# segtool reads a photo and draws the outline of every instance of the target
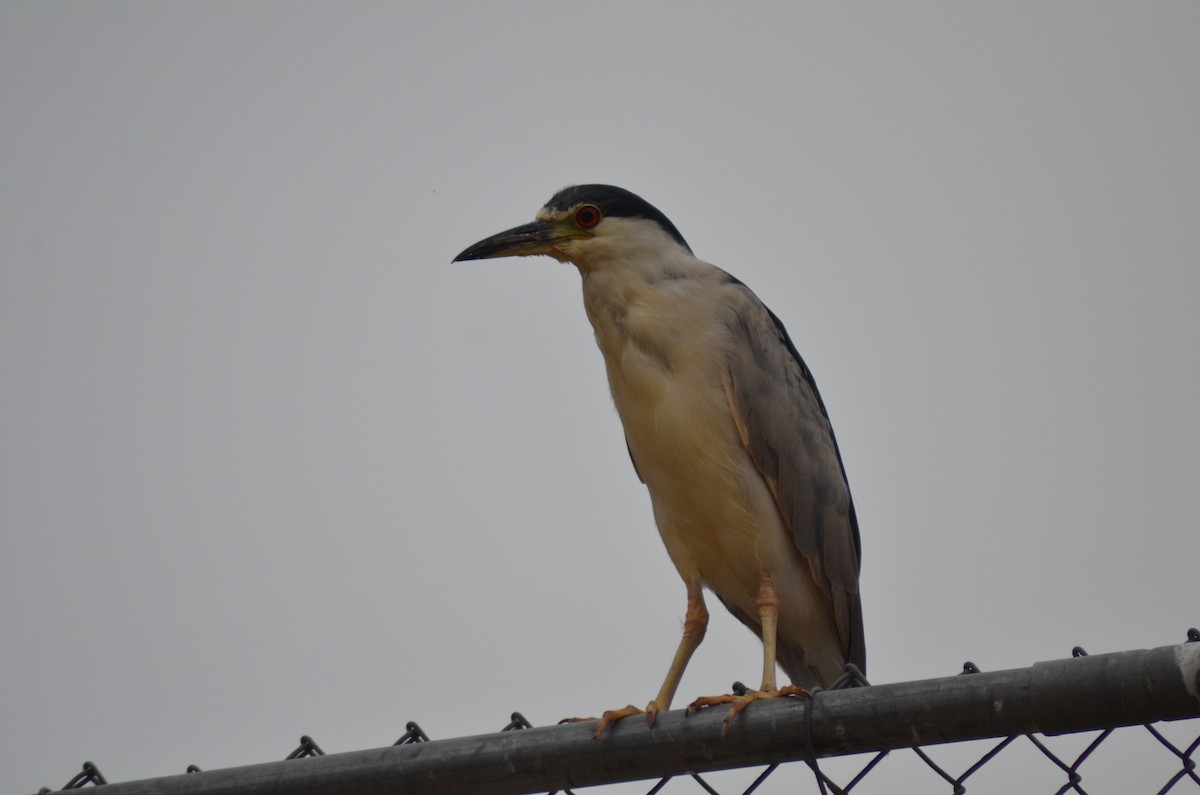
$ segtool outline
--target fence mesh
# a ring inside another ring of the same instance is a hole
[[[869,687],[849,670],[840,686],[807,699],[784,698],[757,704],[739,716],[728,738],[719,734],[721,715],[666,713],[654,729],[629,720],[595,743],[587,726],[535,727],[518,711],[493,735],[432,741],[416,722],[409,722],[392,748],[329,755],[308,735],[280,762],[205,772],[193,765],[182,776],[109,784],[96,765],[87,761],[63,789],[100,785],[114,795],[156,792],[250,793],[522,793],[604,785],[588,791],[610,794],[853,793],[1171,793],[1200,792],[1196,761],[1200,747],[1200,632],[1192,628],[1184,645],[1091,657],[1076,647],[1072,659],[1037,664],[1027,669],[986,674],[968,662],[958,677]]]

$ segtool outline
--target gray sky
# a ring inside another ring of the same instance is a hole
[[[654,530],[647,497],[631,468],[571,267],[540,259],[448,264],[470,242],[526,220],[562,185],[598,180],[631,188],[666,212],[700,255],[744,279],[784,321],[815,374],[835,425],[861,519],[869,676],[878,683],[953,674],[967,658],[993,671],[1066,656],[1077,643],[1096,653],[1177,643],[1200,618],[1196,591],[1199,364],[1200,7],[1193,4],[593,4],[7,3],[0,5],[0,766],[6,792],[61,785],[89,758],[116,781],[282,758],[306,731],[330,752],[388,745],[415,719],[435,739],[498,730],[518,708],[537,725],[652,698],[678,639],[685,593]],[[714,622],[683,683],[678,703],[758,676],[760,646],[733,618],[714,610]],[[1164,783],[1161,748],[1149,780]]]

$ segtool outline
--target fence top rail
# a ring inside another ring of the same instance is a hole
[[[1030,733],[1059,734],[1200,717],[1200,642],[1043,662],[1025,668],[819,692],[810,699],[782,698],[757,702],[739,716],[726,735],[722,735],[723,709],[708,709],[689,715],[681,710],[660,714],[654,728],[639,720],[625,720],[611,727],[601,740],[593,743],[591,723],[570,724],[325,755],[105,785],[105,795],[327,795],[350,792],[360,795],[445,795],[456,792],[483,795],[550,791],[689,773]]]

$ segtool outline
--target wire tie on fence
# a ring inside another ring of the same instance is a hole
[[[1080,646],[1075,646],[1072,650],[1072,658],[1079,658],[1089,656],[1085,649]]]
[[[415,721],[411,721],[406,724],[406,733],[399,738],[393,745],[397,746],[422,742],[429,742],[429,738]]]
[[[523,730],[532,728],[532,724],[524,717],[522,713],[516,711],[511,714],[511,718],[508,725],[501,729],[501,733],[506,732]],[[575,795],[571,789],[564,789],[560,791],[566,795]],[[553,790],[547,795],[555,795],[561,790]],[[410,724],[414,728],[417,724]],[[560,720],[560,725],[565,722]]]
[[[860,669],[855,665],[851,663],[844,663],[842,675],[831,684],[829,690],[836,690],[845,689],[853,687],[861,687],[870,686],[870,684]]]
[[[509,723],[500,732],[505,732],[532,728],[532,724],[519,712],[513,712]]]
[[[959,675],[965,675],[981,673],[981,669],[972,661],[967,661],[963,663],[962,670]]]
[[[815,705],[815,697],[818,693],[823,692],[821,688],[814,688],[806,700],[807,706],[805,714],[805,761],[813,772],[821,793],[827,793],[827,784],[833,787],[839,795],[843,795],[846,791],[837,785],[820,770],[813,740],[812,722]],[[856,687],[869,687],[870,683],[860,669],[852,663],[845,663],[843,669],[843,674],[831,684],[829,690],[838,690]],[[758,786],[757,780],[753,786]]]
[[[82,766],[81,772],[77,774],[62,788],[63,790],[81,788],[90,783],[100,786],[108,783],[98,769],[95,764],[89,761],[85,761]]]
[[[861,669],[856,665],[852,663],[846,663],[844,667],[845,675],[849,675],[850,680],[846,686],[863,687],[869,687],[870,683]],[[835,682],[835,689],[839,684]]]
[[[827,791],[826,782],[834,784],[820,769],[813,739],[812,721],[816,703],[816,695],[822,691],[817,687],[806,700],[805,719],[805,761],[812,771],[817,782],[820,793],[826,795]],[[850,663],[845,663],[842,674],[829,688],[834,690],[865,685],[869,685],[860,669]],[[840,795],[845,794],[841,788],[833,785]]]
[[[805,711],[805,761],[812,771],[817,782],[820,793],[826,795],[827,791],[825,783],[825,777],[818,764],[812,733],[812,715],[815,705],[815,694],[811,694],[808,698],[803,700],[806,702]]]
[[[316,743],[307,735],[300,737],[300,745],[285,758],[287,760],[317,756],[321,756],[325,754]]]

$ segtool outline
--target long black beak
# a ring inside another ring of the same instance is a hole
[[[467,248],[454,258],[454,262],[511,256],[524,256],[542,254],[549,254],[558,235],[555,225],[542,221],[537,221],[501,232],[478,242]]]

